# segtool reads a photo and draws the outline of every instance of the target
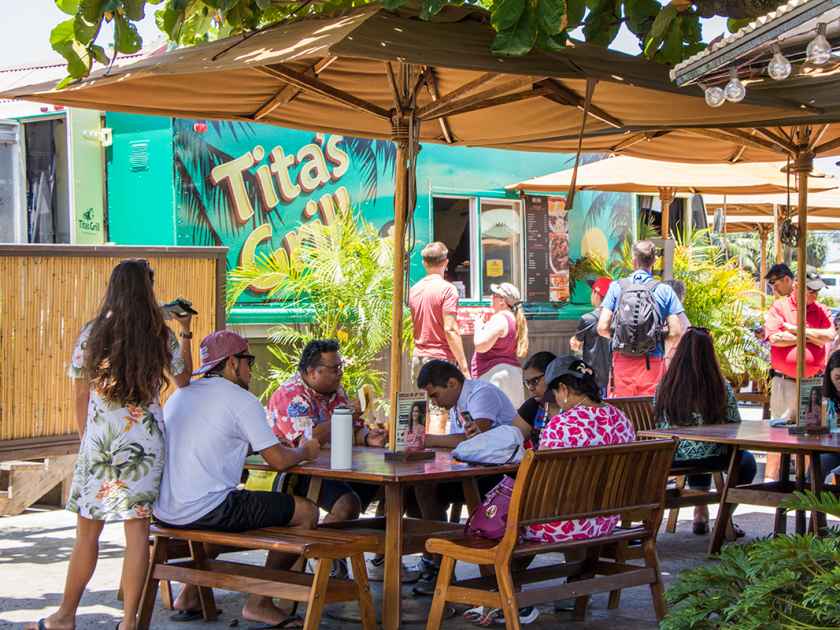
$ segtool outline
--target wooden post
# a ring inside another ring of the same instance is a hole
[[[765,277],[767,273],[767,255],[766,248],[768,239],[769,227],[765,225],[758,225],[760,240],[760,263],[758,284],[761,297],[761,306],[763,310],[766,305],[766,298]]]
[[[807,216],[808,178],[813,166],[813,153],[806,148],[797,153],[794,167],[797,174],[798,194],[798,241],[796,298],[797,302],[797,403],[796,407],[798,411],[798,395],[805,372],[806,341],[805,337],[806,319],[806,279],[807,257]],[[797,424],[799,421],[799,415],[797,410],[796,416]]]
[[[675,189],[670,187],[659,187],[659,193],[661,208],[661,221],[662,225],[661,232],[662,238],[666,239],[670,238],[670,206],[674,198]]]
[[[774,236],[774,263],[782,263],[784,260],[783,247],[780,238],[781,232],[780,228],[781,218],[779,211],[779,207],[777,204],[773,204],[773,214]]]

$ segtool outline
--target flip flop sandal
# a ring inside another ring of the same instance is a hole
[[[302,617],[293,613],[277,624],[271,625],[258,625],[249,627],[249,630],[264,630],[283,629],[302,628],[304,621]]]
[[[463,618],[467,621],[473,623],[480,621],[483,617],[485,613],[485,608],[482,606],[476,606],[478,607],[471,608],[467,610],[463,613]]]
[[[175,622],[190,622],[202,618],[202,613],[201,609],[191,609],[189,610],[180,610],[169,617],[170,621]]]

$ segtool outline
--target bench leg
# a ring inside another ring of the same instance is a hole
[[[354,581],[356,582],[358,590],[361,623],[363,630],[376,630],[376,616],[368,581],[365,561],[363,553],[354,554],[350,559]]]
[[[211,588],[197,586],[201,605],[203,619],[206,621],[214,621],[218,615],[218,611],[215,604],[213,592]],[[203,543],[189,541],[189,545],[191,557],[195,562],[197,566],[203,568],[206,563],[207,555]]]
[[[791,458],[789,453],[782,453],[779,457],[778,477],[777,481],[781,482],[788,483],[790,479],[790,470]],[[774,535],[784,535],[787,531],[787,514],[785,510],[777,507],[774,522]],[[776,454],[768,454],[768,462],[770,455]],[[765,477],[769,476],[765,473]]]
[[[622,541],[615,544],[615,562],[622,565],[626,559],[626,552],[628,548],[628,541]],[[608,609],[616,609],[620,606],[621,588],[610,592],[608,600]]]
[[[151,554],[146,581],[141,598],[139,606],[137,626],[139,630],[148,630],[154,609],[159,580],[153,576],[157,565],[166,563],[167,556],[168,538],[155,537],[151,549]]]
[[[437,630],[441,627],[448,589],[452,579],[455,564],[455,560],[451,557],[443,555],[438,575],[434,594],[427,623],[426,630]]]
[[[330,576],[332,565],[332,561],[328,559],[320,558],[317,562],[310,592],[310,597],[303,626],[304,630],[317,630],[320,624],[325,601],[326,592]]]
[[[668,518],[666,526],[666,533],[675,533],[678,521],[680,507],[676,507],[669,510]],[[676,487],[678,496],[681,495],[681,491],[686,487],[686,476],[682,475],[677,477],[676,482]]]
[[[655,581],[650,584],[650,588],[656,616],[658,621],[662,621],[667,613],[667,608],[664,595],[664,590],[661,579],[661,575],[658,558],[655,545],[655,538],[650,537],[643,542],[643,549],[646,567],[653,569],[655,574]]]

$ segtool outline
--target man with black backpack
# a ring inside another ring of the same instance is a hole
[[[677,341],[682,333],[679,315],[684,309],[672,287],[655,279],[651,273],[657,256],[655,246],[651,241],[639,241],[633,245],[633,258],[635,270],[630,276],[612,283],[603,302],[597,332],[602,336],[610,339],[613,352],[613,362],[609,390],[610,397],[635,396],[653,396],[664,369],[663,355],[666,338]]]

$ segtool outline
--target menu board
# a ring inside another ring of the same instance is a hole
[[[548,197],[531,195],[525,195],[526,275],[526,294],[529,302],[549,302],[549,248],[548,235],[549,231],[548,208]]]
[[[526,195],[525,200],[526,272],[527,299],[532,302],[563,302],[569,300],[569,250],[567,226],[567,215],[564,197],[553,197]]]

